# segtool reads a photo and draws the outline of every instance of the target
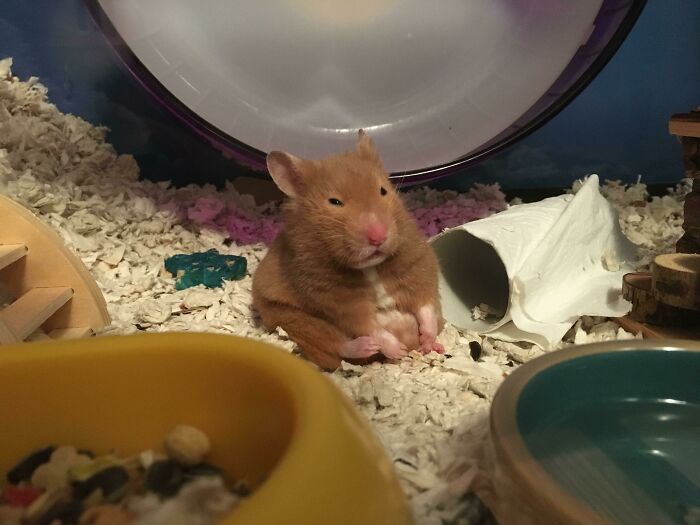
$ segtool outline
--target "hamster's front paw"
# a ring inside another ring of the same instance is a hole
[[[435,309],[432,305],[425,305],[419,309],[416,315],[419,328],[419,337],[421,353],[425,355],[431,352],[435,352],[439,354],[444,354],[445,350],[443,345],[437,341],[438,329],[438,321]]]
[[[391,359],[400,359],[404,357],[408,354],[408,348],[397,339],[398,338],[385,329],[379,329],[372,334],[379,342],[381,346],[381,353]]]
[[[341,357],[348,359],[362,359],[370,357],[380,352],[381,350],[381,344],[375,337],[369,336],[363,336],[344,343],[341,349]]]
[[[420,350],[423,355],[425,355],[431,352],[435,352],[439,354],[444,354],[445,352],[444,346],[436,340],[431,340],[425,339],[427,340],[421,340],[421,346]]]

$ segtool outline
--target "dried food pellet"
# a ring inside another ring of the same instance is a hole
[[[68,485],[68,472],[73,466],[90,462],[91,460],[88,456],[79,454],[74,447],[66,446],[62,446],[57,448],[52,454],[49,461],[36,468],[31,478],[31,484],[46,490],[62,487]]]
[[[193,466],[201,463],[209,452],[211,447],[207,435],[199,429],[189,425],[178,425],[171,430],[166,437],[164,443],[166,451],[171,458],[186,466]]]
[[[145,469],[149,468],[152,463],[160,459],[165,459],[162,455],[157,454],[152,450],[147,450],[140,453],[138,457],[141,466]]]
[[[82,460],[87,460],[91,459],[86,456],[83,458],[74,447],[70,446],[58,446],[53,452],[50,457],[50,462],[70,463],[79,459]]]
[[[43,492],[41,488],[30,486],[18,486],[9,485],[4,488],[2,493],[4,501],[9,505],[15,507],[27,507],[33,503]]]
[[[135,522],[146,523],[152,518],[168,524],[173,516],[196,519],[208,517],[209,510],[214,509],[221,515],[229,512],[248,491],[246,484],[240,479],[229,485],[221,469],[202,460],[210,448],[208,437],[197,428],[179,424],[168,436],[166,448],[173,458],[152,450],[125,457],[110,455],[95,457],[90,452],[70,446],[48,447],[32,452],[13,468],[14,479],[29,478],[0,488],[0,525],[128,525]],[[161,515],[162,509],[171,510]]]
[[[29,481],[36,468],[50,460],[51,455],[56,448],[53,446],[49,446],[35,451],[26,456],[8,472],[6,478],[8,482],[15,485],[20,483],[23,481]]]
[[[471,357],[474,361],[478,361],[481,356],[482,352],[482,348],[481,344],[477,341],[471,341],[469,342],[470,354]]]
[[[170,497],[176,495],[186,480],[182,467],[176,462],[172,460],[160,460],[153,463],[146,472],[145,479],[145,485],[146,489],[165,497]]]

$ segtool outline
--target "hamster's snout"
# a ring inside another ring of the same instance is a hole
[[[365,232],[368,241],[371,246],[380,246],[387,240],[388,234],[388,230],[387,226],[379,222],[373,222],[368,225]]]
[[[377,265],[385,260],[395,247],[395,233],[392,228],[391,222],[375,213],[368,213],[360,216],[352,226],[353,231],[352,252],[350,259],[350,265],[356,269],[362,269]]]
[[[376,213],[366,213],[359,216],[355,227],[361,243],[367,246],[378,248],[384,245],[388,241],[391,234],[389,225],[385,218]]]

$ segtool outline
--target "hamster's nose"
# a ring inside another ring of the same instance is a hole
[[[375,246],[380,246],[386,241],[387,237],[387,227],[380,223],[373,223],[369,225],[366,231],[366,235],[370,245]]]

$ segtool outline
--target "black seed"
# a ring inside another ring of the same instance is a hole
[[[177,494],[181,487],[187,480],[182,468],[173,460],[161,460],[153,463],[146,472],[144,484],[147,489],[165,497],[171,497]]]
[[[10,484],[18,484],[23,481],[29,481],[36,469],[41,465],[48,462],[55,448],[54,446],[49,446],[35,451],[31,453],[24,458],[9,471],[6,476],[7,480]]]
[[[480,343],[477,341],[470,341],[469,344],[470,351],[470,355],[474,361],[478,361],[481,356],[482,352],[482,348]]]
[[[121,466],[112,466],[98,472],[84,481],[73,482],[73,492],[76,498],[87,498],[94,490],[101,489],[103,494],[107,497],[121,488],[129,481],[129,476],[127,471]]]

